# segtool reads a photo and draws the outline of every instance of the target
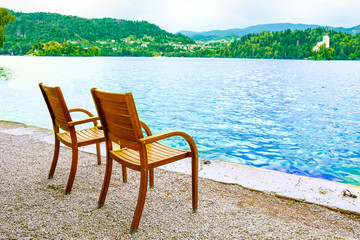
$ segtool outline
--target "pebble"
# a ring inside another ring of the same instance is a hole
[[[53,179],[49,180],[47,176],[53,153],[53,145],[42,141],[30,134],[24,135],[12,135],[1,130],[28,126],[10,122],[0,121],[0,239],[360,239],[360,215],[343,213],[319,206],[287,199],[281,199],[273,195],[249,190],[237,185],[224,184],[207,179],[199,178],[199,205],[198,212],[194,214],[191,210],[191,176],[155,168],[155,189],[149,189],[138,232],[132,235],[129,232],[138,194],[139,173],[128,169],[128,183],[121,182],[121,166],[115,162],[113,168],[113,174],[104,208],[97,209],[97,199],[101,190],[105,165],[97,166],[95,154],[79,152],[79,165],[71,195],[63,195],[68,176],[71,158],[71,149],[61,147],[58,165]],[[32,127],[33,135],[46,136],[53,134],[48,130]],[[104,157],[101,162],[106,162]]]

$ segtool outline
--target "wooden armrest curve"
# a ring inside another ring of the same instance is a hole
[[[80,108],[72,108],[74,109],[69,109],[69,112],[82,112],[86,114],[90,117],[94,117],[94,115],[92,113],[87,110]]]
[[[179,131],[169,131],[165,132],[153,135],[139,139],[139,142],[143,145],[149,144],[157,141],[172,137],[179,136],[185,139],[188,143],[190,147],[192,152],[196,155],[198,154],[197,151],[197,149],[195,141],[187,134],[183,132]]]
[[[99,117],[91,117],[89,118],[78,120],[73,121],[69,122],[68,123],[69,126],[73,126],[81,124],[90,122],[94,122],[94,125],[97,126],[97,120],[101,120],[100,119]]]
[[[145,133],[146,131],[147,136],[151,136],[152,134],[151,130],[150,129],[144,122],[140,121],[140,124],[143,129],[144,127]]]

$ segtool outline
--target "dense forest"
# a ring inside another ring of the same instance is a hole
[[[264,31],[258,34],[248,34],[236,40],[227,46],[220,49],[218,55],[222,57],[251,58],[263,58],[286,59],[307,59],[311,58],[317,60],[360,60],[360,33],[353,36],[347,33],[329,30],[328,34],[330,38],[330,48],[321,47],[318,52],[312,50],[318,41],[321,41],[326,31],[324,28],[317,28],[315,29],[297,30],[293,31],[289,30],[278,32],[272,32],[272,33]]]
[[[247,58],[294,59],[335,60],[360,60],[360,34],[353,35],[333,30],[327,31],[330,38],[330,48],[321,47],[319,51],[312,51],[313,47],[321,40],[327,29],[320,27],[313,29],[276,31],[272,32],[266,31],[248,34],[238,38],[227,36],[220,40],[203,42],[197,42],[179,33],[173,34],[161,29],[157,26],[144,21],[131,21],[108,18],[100,19],[88,19],[49,13],[22,13],[12,12],[16,17],[14,24],[6,29],[6,40],[4,47],[0,50],[0,54],[19,55],[56,56],[162,56],[195,57]]]
[[[116,55],[113,49],[118,47],[114,45],[123,45],[120,43],[138,43],[143,46],[151,44],[155,46],[160,46],[167,43],[186,44],[196,43],[193,40],[181,34],[173,34],[161,29],[156,25],[143,21],[136,21],[122,20],[110,18],[96,19],[89,19],[72,16],[67,16],[51,13],[21,13],[10,11],[16,17],[14,24],[5,30],[6,40],[4,47],[0,50],[0,54],[25,55],[36,44],[54,41],[61,43],[66,42],[77,45],[77,47],[86,48],[99,45],[102,55]],[[129,52],[133,48],[136,45],[129,47]]]
[[[234,58],[257,58],[280,59],[302,59],[325,60],[360,60],[360,34],[352,35],[347,33],[331,30],[327,32],[330,38],[330,47],[326,49],[324,44],[318,52],[312,50],[318,41],[322,41],[323,36],[327,30],[324,28],[318,28],[312,29],[311,28],[304,30],[297,30],[293,31],[289,30],[272,32],[265,31],[255,34],[248,34],[235,40],[228,44],[223,44],[220,42],[210,42],[193,52],[184,54],[185,56],[198,57],[211,57]]]
[[[236,28],[224,30],[216,30],[199,32],[185,31],[181,31],[179,32],[185,35],[196,41],[207,41],[223,39],[225,37],[231,36],[235,38],[239,38],[245,35],[250,34],[259,33],[264,30],[270,32],[284,31],[290,28],[292,31],[299,30],[305,30],[311,28],[312,30],[323,26],[317,25],[302,24],[282,23],[272,23],[270,24],[264,24],[256,25],[244,28]],[[329,30],[333,30],[337,32],[344,32],[353,35],[360,33],[360,25],[349,28],[337,27],[326,26]]]

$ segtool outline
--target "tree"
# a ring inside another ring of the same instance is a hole
[[[15,16],[12,15],[8,10],[9,9],[4,8],[0,8],[0,48],[2,48],[4,44],[5,40],[5,36],[4,33],[5,29],[9,23],[13,24],[15,19]]]
[[[322,44],[319,49],[318,51],[313,51],[312,58],[314,60],[331,60],[333,57],[334,49],[332,48],[326,48],[326,45],[324,44]]]

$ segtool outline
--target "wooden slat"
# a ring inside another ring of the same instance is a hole
[[[132,128],[132,125],[130,117],[125,115],[118,115],[111,112],[103,112],[104,114],[105,120],[110,123],[107,124],[110,124],[115,123],[119,125],[123,125],[123,126],[128,128]]]
[[[70,132],[65,132],[63,133],[59,133],[58,135],[63,141],[64,142],[70,143],[72,142],[71,139]]]
[[[55,102],[59,103],[59,99],[55,93],[55,92],[51,94],[47,93],[47,95],[49,102]]]
[[[78,144],[80,146],[87,145],[91,143],[89,142],[100,142],[100,140],[105,141],[103,131],[96,128],[89,128],[91,129],[86,129],[78,131],[76,133]],[[67,145],[71,145],[72,139],[71,141],[71,136],[70,132],[62,132],[64,133],[59,133],[58,135],[61,139],[64,144],[67,143],[69,144]]]
[[[101,105],[106,106],[113,108],[117,108],[120,109],[124,108],[127,109],[127,105],[125,101],[113,101],[101,98],[99,98],[99,100],[101,104]]]
[[[54,111],[55,119],[56,119],[60,122],[65,123],[63,124],[68,124],[68,120],[66,119],[64,115],[60,114],[59,113]]]
[[[148,159],[149,167],[156,167],[178,160],[185,158],[188,156],[188,152],[180,150],[176,153],[170,154],[164,154],[164,149],[162,145],[161,150],[162,151],[154,151],[153,154],[149,154],[148,152]],[[168,146],[164,146],[167,148],[168,148]],[[158,156],[161,155],[161,157]]]
[[[62,97],[61,90],[55,87],[49,87],[42,85],[40,85],[44,95],[44,97],[50,112],[52,115],[54,121],[56,125],[63,129],[67,131],[69,131],[69,129],[68,122],[71,121],[71,117],[66,115],[67,114],[63,111],[67,111],[66,105]]]
[[[60,101],[59,99],[54,97],[55,98],[50,98],[52,97],[48,98],[49,100],[49,102],[51,106],[62,110],[62,111],[64,110],[63,107],[67,108],[66,107],[66,105],[64,105],[62,106]]]
[[[55,111],[56,112],[61,115],[64,115],[63,110],[60,106],[54,103],[50,102],[51,107],[55,115]]]
[[[120,138],[119,137],[114,135],[110,133],[108,133],[109,139],[113,142],[121,145],[123,149],[124,148],[128,148],[133,149],[138,151],[140,148],[139,143],[132,141],[125,140]]]
[[[140,157],[139,152],[131,149],[126,149],[120,153],[122,153],[122,154],[127,156],[127,158],[135,159],[131,161],[136,162],[138,162],[136,163],[140,165]],[[120,152],[122,150],[121,148]]]
[[[92,132],[87,129],[85,129],[85,130],[77,132],[77,136],[78,142],[88,141],[92,139],[97,136],[93,133],[95,132]]]
[[[124,96],[128,105],[129,112],[132,123],[134,130],[135,135],[137,139],[143,138],[143,135],[141,127],[139,118],[137,112],[135,104],[133,97],[131,93],[126,93]]]
[[[106,122],[112,127],[119,129],[123,129],[130,132],[126,133],[128,134],[132,133],[133,136],[133,134],[134,128],[133,130],[131,125],[130,125],[118,123],[113,123],[110,121]],[[108,123],[110,122],[111,124]]]
[[[123,139],[119,141],[119,144],[123,147],[139,151],[140,149],[140,145],[136,142],[135,142],[124,140]]]
[[[155,149],[155,151],[163,151],[164,153],[173,154],[177,154],[179,152],[187,152],[187,151],[171,147],[161,143],[162,142],[155,142],[155,143],[150,145],[150,147],[154,147]]]
[[[57,94],[56,93],[55,87],[51,87],[45,86],[43,84],[43,87],[44,91],[48,94],[49,93],[53,95]]]
[[[107,123],[107,125],[113,126],[116,127],[125,129],[133,131],[132,125],[130,124],[125,123],[121,122],[118,122],[114,120],[110,120],[106,119]]]
[[[71,121],[71,119],[67,119],[64,113],[64,111],[61,107],[59,103],[59,101],[50,101],[49,99],[49,102],[50,104],[55,117],[58,122],[62,124],[60,125],[67,125],[67,122],[70,121]]]
[[[125,107],[120,108],[112,107],[106,105],[102,105],[102,110],[105,112],[110,112],[114,114],[120,115],[129,116],[129,112],[127,108],[126,107],[124,108]]]
[[[172,148],[157,142],[151,144],[151,151],[148,152],[148,162],[150,166],[159,166],[164,164],[162,163],[167,163],[187,157],[188,153],[187,151],[180,150],[174,151],[174,148]],[[129,149],[124,149],[124,148],[117,151],[112,151],[112,152],[116,157],[120,159],[120,162],[123,161],[127,162],[131,164],[140,165],[140,158],[139,153],[140,152]]]
[[[112,151],[112,153],[120,158],[125,161],[130,162],[130,163],[139,165],[140,164],[139,155],[137,151],[130,149],[123,149],[116,151]]]
[[[122,139],[123,139],[136,142],[137,140],[137,139],[134,134],[134,132],[133,130],[120,127],[119,127],[115,125],[107,125],[107,128],[109,132],[118,137]]]
[[[151,156],[153,158],[164,158],[172,155],[177,154],[177,152],[171,153],[169,153],[160,148],[159,147],[156,143],[151,144],[147,145],[147,150],[148,156]]]
[[[100,100],[106,100],[114,102],[126,102],[125,98],[123,94],[119,94],[110,92],[103,92],[99,91],[95,93]]]
[[[89,128],[91,129],[86,129],[77,132],[78,141],[90,141],[94,139],[95,138],[103,138],[104,136],[103,132],[102,131],[97,129],[98,128]]]
[[[120,138],[110,133],[108,133],[108,136],[110,141],[118,144],[121,140]]]
[[[55,118],[55,122],[56,126],[57,126],[66,131],[69,131],[70,130],[70,126],[69,128],[68,124],[58,120],[59,119]]]
[[[118,156],[115,152],[111,151],[110,152],[110,157],[116,161],[120,162],[122,165],[128,168],[138,171],[140,171],[140,164],[132,159],[128,159],[121,157]]]
[[[103,131],[96,127],[92,128],[86,129],[86,132],[92,134],[94,136],[96,136],[103,137],[104,135]]]

